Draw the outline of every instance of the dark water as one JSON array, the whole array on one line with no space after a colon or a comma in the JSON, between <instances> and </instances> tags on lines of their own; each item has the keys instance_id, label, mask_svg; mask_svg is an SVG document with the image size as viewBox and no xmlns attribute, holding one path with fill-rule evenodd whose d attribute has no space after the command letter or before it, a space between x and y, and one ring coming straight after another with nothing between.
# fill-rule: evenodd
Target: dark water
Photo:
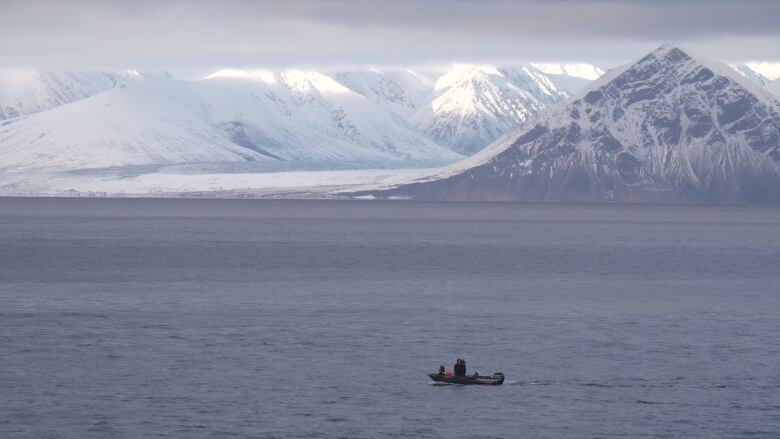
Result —
<instances>
[{"instance_id":1,"label":"dark water","mask_svg":"<svg viewBox=\"0 0 780 439\"><path fill-rule=\"evenodd\" d=\"M0 434L1 438L410 437L780 437L780 210L770 208L564 205L441 204L294 201L0 199ZM467 359L470 372L505 372L508 382L500 387L434 386L425 375L444 363L449 369L458 355Z\"/></svg>"}]
</instances>

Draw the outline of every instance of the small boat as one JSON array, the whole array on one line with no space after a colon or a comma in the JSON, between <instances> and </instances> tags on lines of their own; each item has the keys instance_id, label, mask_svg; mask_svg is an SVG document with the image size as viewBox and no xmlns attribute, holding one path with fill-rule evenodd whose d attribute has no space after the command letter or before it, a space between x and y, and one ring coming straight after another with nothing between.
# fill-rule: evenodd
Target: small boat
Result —
<instances>
[{"instance_id":1,"label":"small boat","mask_svg":"<svg viewBox=\"0 0 780 439\"><path fill-rule=\"evenodd\" d=\"M472 384L479 385L501 385L504 381L504 375L499 372L494 374L491 376L474 375L460 376L449 376L438 373L434 373L427 375L434 381L443 383L468 385Z\"/></svg>"}]
</instances>

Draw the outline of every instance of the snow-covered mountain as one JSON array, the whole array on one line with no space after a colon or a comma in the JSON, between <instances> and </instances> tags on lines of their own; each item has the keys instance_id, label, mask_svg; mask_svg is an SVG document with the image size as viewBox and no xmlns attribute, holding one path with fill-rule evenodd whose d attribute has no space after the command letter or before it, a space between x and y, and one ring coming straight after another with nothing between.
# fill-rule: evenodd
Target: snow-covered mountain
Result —
<instances>
[{"instance_id":1,"label":"snow-covered mountain","mask_svg":"<svg viewBox=\"0 0 780 439\"><path fill-rule=\"evenodd\" d=\"M535 63L513 66L471 65L453 65L445 71L412 69L392 70L367 69L334 72L331 76L345 87L370 99L405 118L410 118L413 124L434 141L462 154L470 155L487 145L500 136L518 127L522 122L550 104L563 100L603 73L599 68L588 64L576 63L562 64Z\"/></svg>"},{"instance_id":2,"label":"snow-covered mountain","mask_svg":"<svg viewBox=\"0 0 780 439\"><path fill-rule=\"evenodd\" d=\"M314 72L260 72L247 73L221 72L204 81L184 81L172 79L149 79L132 83L53 109L0 123L0 168L20 170L61 171L146 165L150 166L205 163L254 163L258 169L337 169L374 167L433 166L451 162L462 157L426 138L394 113L385 110L364 96L353 92L327 76Z\"/></svg>"},{"instance_id":3,"label":"snow-covered mountain","mask_svg":"<svg viewBox=\"0 0 780 439\"><path fill-rule=\"evenodd\" d=\"M635 63L609 72L563 105L551 108L519 130L498 141L475 156L435 173L389 189L371 192L383 196L400 196L421 199L472 200L692 201L705 202L780 202L780 102L764 89L750 82L724 65L694 58L679 48L664 45Z\"/></svg>"},{"instance_id":4,"label":"snow-covered mountain","mask_svg":"<svg viewBox=\"0 0 780 439\"><path fill-rule=\"evenodd\" d=\"M432 70L392 69L357 69L322 73L309 71L221 70L201 80L177 80L168 75L151 75L134 72L24 70L0 72L0 119L6 119L0 130L0 168L55 171L132 166L160 166L177 164L220 163L218 169L228 169L249 161L255 170L429 167L450 163L464 157L451 149L473 152L545 106L567 96L600 71L584 66L541 64L490 70L484 66L464 69L458 66L442 76ZM445 123L450 131L445 137L439 130ZM433 125L428 130L419 130L429 120Z\"/></svg>"},{"instance_id":5,"label":"snow-covered mountain","mask_svg":"<svg viewBox=\"0 0 780 439\"><path fill-rule=\"evenodd\" d=\"M419 109L413 117L414 124L436 142L468 156L481 149L502 135L514 129L547 106L565 99L602 73L598 68L587 65L528 64L519 66L499 67L491 65L457 65L437 80L433 88L430 103Z\"/></svg>"},{"instance_id":6,"label":"snow-covered mountain","mask_svg":"<svg viewBox=\"0 0 780 439\"><path fill-rule=\"evenodd\" d=\"M124 84L144 78L144 75L132 70L119 72L95 70L85 70L17 69L0 69L0 120L41 112L88 97Z\"/></svg>"},{"instance_id":7,"label":"snow-covered mountain","mask_svg":"<svg viewBox=\"0 0 780 439\"><path fill-rule=\"evenodd\" d=\"M391 110L406 118L424 103L433 87L433 83L426 75L418 73L410 69L398 70L382 70L372 68L338 71L331 74L333 79L352 91L366 97L384 108Z\"/></svg>"}]
</instances>

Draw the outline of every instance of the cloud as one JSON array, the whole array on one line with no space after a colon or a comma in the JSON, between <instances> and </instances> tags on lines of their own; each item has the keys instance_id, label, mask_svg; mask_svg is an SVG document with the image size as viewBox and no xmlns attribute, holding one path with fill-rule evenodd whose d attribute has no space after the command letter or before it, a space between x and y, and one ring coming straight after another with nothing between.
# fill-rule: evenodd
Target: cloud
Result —
<instances>
[{"instance_id":1,"label":"cloud","mask_svg":"<svg viewBox=\"0 0 780 439\"><path fill-rule=\"evenodd\" d=\"M780 2L772 0L635 0L480 0L193 0L143 1L133 0L3 0L0 16L0 62L7 65L114 66L136 66L141 67L321 65L433 63L459 61L538 60L581 60L610 64L632 60L663 42L677 42L711 57L729 61L756 59L780 60L780 28L775 21L780 15Z\"/></svg>"}]
</instances>

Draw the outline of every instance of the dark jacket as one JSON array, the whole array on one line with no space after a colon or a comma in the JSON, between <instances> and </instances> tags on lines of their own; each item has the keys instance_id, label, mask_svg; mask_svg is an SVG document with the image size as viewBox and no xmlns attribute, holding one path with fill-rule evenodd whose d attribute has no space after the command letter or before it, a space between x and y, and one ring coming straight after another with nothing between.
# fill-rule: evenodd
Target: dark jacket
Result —
<instances>
[{"instance_id":1,"label":"dark jacket","mask_svg":"<svg viewBox=\"0 0 780 439\"><path fill-rule=\"evenodd\" d=\"M466 375L466 367L465 363L461 364L460 363L456 363L454 367L454 374L455 376L459 376L461 377Z\"/></svg>"}]
</instances>

